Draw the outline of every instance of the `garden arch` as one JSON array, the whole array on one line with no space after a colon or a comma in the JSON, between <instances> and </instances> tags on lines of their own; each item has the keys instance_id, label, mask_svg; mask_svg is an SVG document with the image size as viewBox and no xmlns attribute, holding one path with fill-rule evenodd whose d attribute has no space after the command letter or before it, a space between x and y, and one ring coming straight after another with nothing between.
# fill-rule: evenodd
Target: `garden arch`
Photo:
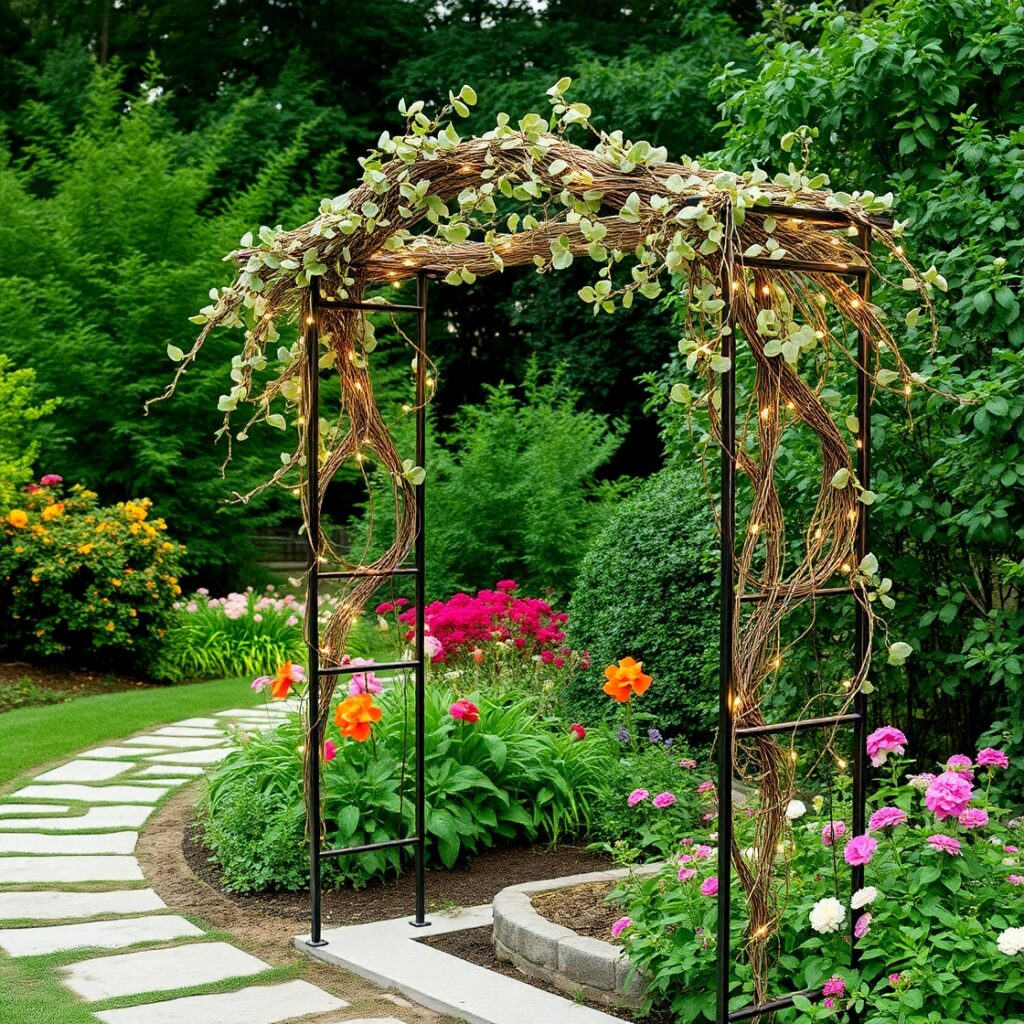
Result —
<instances>
[{"instance_id":1,"label":"garden arch","mask_svg":"<svg viewBox=\"0 0 1024 1024\"><path fill-rule=\"evenodd\" d=\"M599 131L590 150L567 140L574 124L589 129L590 108L565 100L566 79L551 89L553 116L526 115L514 128L504 114L490 133L463 141L445 115L476 100L468 86L432 121L419 103L400 108L408 119L403 136L384 136L362 164L363 185L322 205L319 216L295 231L264 228L235 252L240 274L197 319L205 325L192 351L180 357L182 374L214 326L242 326L247 340L231 371L235 387L221 401L226 423L241 401L256 405L242 436L259 420L286 425L274 402L294 416L300 443L268 484L299 471L310 552L307 611L310 658L306 761L311 870L311 943L320 944L320 858L411 845L417 857L416 924L425 924L423 881L424 820L423 735L424 644L422 614L417 619L414 658L383 667L416 670L416 835L383 844L321 852L318 755L336 681L353 669L340 661L348 627L383 581L397 574L414 576L418 609L423 607L424 409L432 390L426 342L428 279L463 285L511 266L533 264L544 273L586 256L600 268L594 285L579 292L598 315L671 286L685 304L680 350L704 387L698 394L678 383L672 397L706 408L721 460L721 641L720 646L718 1024L792 1006L792 995L770 998L770 945L782 907L774 866L794 779L793 763L778 738L810 729L854 728L854 833L864 831L866 695L875 623L872 602L887 592L868 547L871 400L878 388L908 394L915 381L871 296L872 243L905 273L931 318L930 279L910 266L897 239L901 227L884 216L892 197L831 192L807 171L809 132L792 133L805 159L771 181L759 168L743 175L668 161L664 151ZM853 672L830 692L819 694L819 713L768 724L761 706L781 659L780 625L795 608L842 597L853 599L856 621ZM392 475L396 538L384 555L367 565L347 563L320 530L319 512L329 481L343 464L375 458ZM403 459L375 402L370 367L375 341L366 319L372 312L416 316L416 458ZM789 538L774 473L783 435L796 425L814 432L822 458L819 491L799 548ZM748 901L746 949L753 968L756 1005L730 1011L730 897L734 873ZM737 771L759 788L755 857L742 856L732 832L732 781ZM856 411L841 430L822 398L825 383L838 360L857 370ZM260 379L281 319L301 321L301 341L285 352L284 369L270 380ZM321 425L319 397L323 368L337 375L342 411L336 424ZM410 278L418 281L416 305L397 306L367 296L372 287ZM316 613L319 580L338 580L343 599L321 635ZM748 480L751 496L743 530L737 535L737 476ZM863 868L853 868L853 888L863 884Z\"/></svg>"}]
</instances>

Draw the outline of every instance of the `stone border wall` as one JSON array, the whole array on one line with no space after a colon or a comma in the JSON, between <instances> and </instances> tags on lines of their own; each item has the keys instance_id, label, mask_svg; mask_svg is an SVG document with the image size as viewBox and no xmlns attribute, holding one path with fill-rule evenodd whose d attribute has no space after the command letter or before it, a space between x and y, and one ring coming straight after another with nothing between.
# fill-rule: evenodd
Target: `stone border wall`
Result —
<instances>
[{"instance_id":1,"label":"stone border wall","mask_svg":"<svg viewBox=\"0 0 1024 1024\"><path fill-rule=\"evenodd\" d=\"M642 1002L646 985L620 946L584 935L545 919L532 905L531 896L588 883L618 881L632 874L650 875L659 872L662 866L656 864L570 876L509 886L499 892L493 900L493 942L497 958L512 962L518 970L573 995L582 993L589 999L611 1006L636 1006Z\"/></svg>"}]
</instances>

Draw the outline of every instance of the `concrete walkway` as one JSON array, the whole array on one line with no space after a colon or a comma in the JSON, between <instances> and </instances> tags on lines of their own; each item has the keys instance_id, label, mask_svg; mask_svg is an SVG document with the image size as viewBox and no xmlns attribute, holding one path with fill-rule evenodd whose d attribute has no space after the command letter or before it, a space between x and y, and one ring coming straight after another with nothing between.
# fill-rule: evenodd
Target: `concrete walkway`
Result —
<instances>
[{"instance_id":1,"label":"concrete walkway","mask_svg":"<svg viewBox=\"0 0 1024 1024\"><path fill-rule=\"evenodd\" d=\"M348 1002L302 980L279 981L281 971L175 914L149 886L134 853L139 832L160 799L228 755L225 732L235 725L250 729L276 725L285 717L287 704L267 708L231 709L208 717L187 719L114 744L96 748L41 774L0 802L0 950L13 958L62 953L60 981L79 999L96 1006L92 1015L105 1024L275 1024L300 1018L324 1024L341 1024ZM393 1016L344 1021L348 1024L404 1024Z\"/></svg>"}]
</instances>

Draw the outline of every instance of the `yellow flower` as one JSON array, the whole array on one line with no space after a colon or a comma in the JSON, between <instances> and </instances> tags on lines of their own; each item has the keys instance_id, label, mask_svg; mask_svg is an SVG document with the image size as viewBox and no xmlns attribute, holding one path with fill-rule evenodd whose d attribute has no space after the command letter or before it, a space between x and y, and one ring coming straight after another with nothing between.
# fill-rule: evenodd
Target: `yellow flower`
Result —
<instances>
[{"instance_id":1,"label":"yellow flower","mask_svg":"<svg viewBox=\"0 0 1024 1024\"><path fill-rule=\"evenodd\" d=\"M112 585L116 587L120 587L122 581L116 577L111 580Z\"/></svg>"},{"instance_id":2,"label":"yellow flower","mask_svg":"<svg viewBox=\"0 0 1024 1024\"><path fill-rule=\"evenodd\" d=\"M179 585L174 585L172 589L174 595L179 597L182 593L182 589Z\"/></svg>"},{"instance_id":3,"label":"yellow flower","mask_svg":"<svg viewBox=\"0 0 1024 1024\"><path fill-rule=\"evenodd\" d=\"M64 511L65 507L63 503L58 502L45 507L42 513L42 517L45 523L51 521L61 515Z\"/></svg>"},{"instance_id":4,"label":"yellow flower","mask_svg":"<svg viewBox=\"0 0 1024 1024\"><path fill-rule=\"evenodd\" d=\"M12 509L8 514L6 518L8 523L16 528L23 528L28 525L28 515L24 510L18 509Z\"/></svg>"},{"instance_id":5,"label":"yellow flower","mask_svg":"<svg viewBox=\"0 0 1024 1024\"><path fill-rule=\"evenodd\" d=\"M35 583L36 583L40 582L40 578L37 574L32 574L31 577L31 581Z\"/></svg>"},{"instance_id":6,"label":"yellow flower","mask_svg":"<svg viewBox=\"0 0 1024 1024\"><path fill-rule=\"evenodd\" d=\"M134 608L129 608L128 612L129 616L133 618L137 616L137 610Z\"/></svg>"},{"instance_id":7,"label":"yellow flower","mask_svg":"<svg viewBox=\"0 0 1024 1024\"><path fill-rule=\"evenodd\" d=\"M94 545L91 543L85 543L77 546L77 553L84 555L89 555L93 549Z\"/></svg>"},{"instance_id":8,"label":"yellow flower","mask_svg":"<svg viewBox=\"0 0 1024 1024\"><path fill-rule=\"evenodd\" d=\"M113 621L108 621L105 628L109 632L113 632L115 628Z\"/></svg>"},{"instance_id":9,"label":"yellow flower","mask_svg":"<svg viewBox=\"0 0 1024 1024\"><path fill-rule=\"evenodd\" d=\"M15 549L16 554L20 554L24 553L24 547L20 546L16 546Z\"/></svg>"}]
</instances>

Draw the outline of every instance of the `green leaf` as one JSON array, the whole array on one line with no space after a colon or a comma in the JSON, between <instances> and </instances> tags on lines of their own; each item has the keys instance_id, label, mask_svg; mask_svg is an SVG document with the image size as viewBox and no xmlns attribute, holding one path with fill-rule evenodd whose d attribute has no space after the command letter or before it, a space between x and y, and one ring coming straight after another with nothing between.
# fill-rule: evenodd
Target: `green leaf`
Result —
<instances>
[{"instance_id":1,"label":"green leaf","mask_svg":"<svg viewBox=\"0 0 1024 1024\"><path fill-rule=\"evenodd\" d=\"M166 349L168 357L173 361L180 362L184 359L184 353L182 349L172 344L168 344Z\"/></svg>"},{"instance_id":2,"label":"green leaf","mask_svg":"<svg viewBox=\"0 0 1024 1024\"><path fill-rule=\"evenodd\" d=\"M849 482L851 475L849 470L844 467L836 471L830 481L832 487L838 490L844 489Z\"/></svg>"},{"instance_id":3,"label":"green leaf","mask_svg":"<svg viewBox=\"0 0 1024 1024\"><path fill-rule=\"evenodd\" d=\"M352 836L355 832L359 822L360 816L358 808L353 805L347 805L338 813L336 819L339 836L343 839L347 839Z\"/></svg>"},{"instance_id":4,"label":"green leaf","mask_svg":"<svg viewBox=\"0 0 1024 1024\"><path fill-rule=\"evenodd\" d=\"M286 424L285 417L281 414L277 414L272 414L267 416L265 421L270 426L280 430L286 430Z\"/></svg>"}]
</instances>

